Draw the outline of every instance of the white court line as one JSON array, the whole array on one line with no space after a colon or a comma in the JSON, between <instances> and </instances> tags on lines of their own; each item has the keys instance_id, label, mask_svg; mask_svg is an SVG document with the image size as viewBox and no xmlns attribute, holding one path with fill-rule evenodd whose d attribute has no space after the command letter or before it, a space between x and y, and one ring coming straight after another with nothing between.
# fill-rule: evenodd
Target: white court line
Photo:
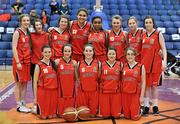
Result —
<instances>
[{"instance_id":1,"label":"white court line","mask_svg":"<svg viewBox=\"0 0 180 124\"><path fill-rule=\"evenodd\" d=\"M13 81L12 83L11 83L7 86L3 88L0 92L0 93L7 89L8 87L14 83Z\"/></svg>"},{"instance_id":2,"label":"white court line","mask_svg":"<svg viewBox=\"0 0 180 124\"><path fill-rule=\"evenodd\" d=\"M4 102L2 101L4 100L9 97L10 97L11 94L13 94L15 86L14 86L11 88L1 96L0 97L0 103Z\"/></svg>"}]
</instances>

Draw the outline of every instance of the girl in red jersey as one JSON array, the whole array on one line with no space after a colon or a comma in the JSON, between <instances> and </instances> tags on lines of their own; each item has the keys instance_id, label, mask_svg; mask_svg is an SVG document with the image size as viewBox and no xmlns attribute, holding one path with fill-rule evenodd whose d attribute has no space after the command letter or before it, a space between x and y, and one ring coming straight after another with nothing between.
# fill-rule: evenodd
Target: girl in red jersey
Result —
<instances>
[{"instance_id":1,"label":"girl in red jersey","mask_svg":"<svg viewBox=\"0 0 180 124\"><path fill-rule=\"evenodd\" d=\"M107 40L107 36L106 32L102 29L102 18L98 16L96 16L92 18L92 24L93 26L88 38L88 43L90 43L94 46L95 50L95 58L101 61L102 62L106 60L106 50L108 45Z\"/></svg>"},{"instance_id":2,"label":"girl in red jersey","mask_svg":"<svg viewBox=\"0 0 180 124\"><path fill-rule=\"evenodd\" d=\"M35 22L33 26L35 30L35 32L31 33L31 46L32 50L31 61L31 71L32 81L33 79L34 71L35 67L35 63L36 65L42 57L41 52L42 46L50 44L49 43L49 34L43 30L43 24L41 20L40 19L36 19L38 20L35 20Z\"/></svg>"},{"instance_id":3,"label":"girl in red jersey","mask_svg":"<svg viewBox=\"0 0 180 124\"><path fill-rule=\"evenodd\" d=\"M116 51L115 47L112 47L112 46L108 48L107 55L107 61L102 62L101 71L100 89L99 101L100 107L100 116L102 116L104 118L111 117L118 118L120 117L122 108L120 88L120 81L121 63L118 61L116 61Z\"/></svg>"},{"instance_id":4,"label":"girl in red jersey","mask_svg":"<svg viewBox=\"0 0 180 124\"><path fill-rule=\"evenodd\" d=\"M83 60L83 49L84 45L88 42L88 37L91 25L91 24L87 22L88 13L87 9L83 8L80 8L77 13L77 20L71 21L70 24L71 39L71 43L73 47L73 59L77 61Z\"/></svg>"},{"instance_id":5,"label":"girl in red jersey","mask_svg":"<svg viewBox=\"0 0 180 124\"><path fill-rule=\"evenodd\" d=\"M55 64L54 62L50 60L50 58L52 54L50 46L43 46L42 49L42 54L43 58L39 61L35 68L33 84L34 86L34 112L40 115L40 118L43 119L52 118L56 116L57 104L57 78Z\"/></svg>"},{"instance_id":6,"label":"girl in red jersey","mask_svg":"<svg viewBox=\"0 0 180 124\"><path fill-rule=\"evenodd\" d=\"M146 16L144 20L144 27L146 30L143 34L142 50L141 55L141 63L145 66L146 72L146 88L144 104L145 108L144 114L148 114L150 105L149 104L149 94L151 89L152 94L152 98L153 114L155 115L159 114L158 109L158 92L157 87L162 71L164 71L166 66L167 56L166 49L165 45L164 38L161 32L157 31L157 29L155 29L155 22L152 16ZM161 51L162 55L161 57L160 51ZM163 57L163 61L162 60ZM161 63L163 62L163 64Z\"/></svg>"},{"instance_id":7,"label":"girl in red jersey","mask_svg":"<svg viewBox=\"0 0 180 124\"><path fill-rule=\"evenodd\" d=\"M140 62L141 56L142 40L143 29L138 29L138 22L136 18L136 17L133 16L128 19L128 24L130 31L128 33L127 38L128 42L128 46L129 46L135 49L137 53L137 54L136 58L135 58L137 62Z\"/></svg>"},{"instance_id":8,"label":"girl in red jersey","mask_svg":"<svg viewBox=\"0 0 180 124\"><path fill-rule=\"evenodd\" d=\"M52 60L58 59L59 58L63 56L62 49L62 48L65 44L69 43L70 39L70 34L68 30L69 26L69 18L67 16L63 15L61 16L60 17L58 21L59 27L57 28L53 28L50 32L51 39L49 40L51 40L50 45L51 43L52 53Z\"/></svg>"},{"instance_id":9,"label":"girl in red jersey","mask_svg":"<svg viewBox=\"0 0 180 124\"><path fill-rule=\"evenodd\" d=\"M83 51L84 56L84 60L80 61L78 70L79 78L78 89L76 101L77 105L77 107L84 106L88 107L91 111L89 112L94 116L97 114L98 110L98 81L100 74L100 62L96 59L94 59L94 47L90 44L88 44L84 46L84 53Z\"/></svg>"},{"instance_id":10,"label":"girl in red jersey","mask_svg":"<svg viewBox=\"0 0 180 124\"><path fill-rule=\"evenodd\" d=\"M124 54L127 44L127 32L123 31L122 28L122 17L118 15L114 15L112 18L112 29L113 30L109 31L108 42L109 40L109 46L114 46L116 48L117 52L117 60L121 61L122 62L126 62L126 60L124 56Z\"/></svg>"},{"instance_id":11,"label":"girl in red jersey","mask_svg":"<svg viewBox=\"0 0 180 124\"><path fill-rule=\"evenodd\" d=\"M31 111L30 109L25 106L25 98L27 87L27 82L30 81L30 34L28 29L30 24L30 18L28 15L22 14L20 17L20 27L16 29L16 30L13 35L12 43L13 59L13 73L15 82L15 94L17 105L17 111L26 113Z\"/></svg>"},{"instance_id":12,"label":"girl in red jersey","mask_svg":"<svg viewBox=\"0 0 180 124\"><path fill-rule=\"evenodd\" d=\"M58 114L60 117L63 113L65 108L70 107L75 107L75 85L76 77L75 79L77 72L77 63L76 61L71 59L72 53L73 52L72 45L70 44L67 44L62 47L63 57L55 60L57 66L58 84Z\"/></svg>"},{"instance_id":13,"label":"girl in red jersey","mask_svg":"<svg viewBox=\"0 0 180 124\"><path fill-rule=\"evenodd\" d=\"M140 108L141 104L143 104L144 100L143 102L145 91L145 84L146 86L145 80L146 82L145 75L145 69L143 65L135 61L136 52L134 48L130 47L128 47L126 51L126 55L127 63L124 64L122 70L122 99L123 113L125 118L135 120L139 120L141 116L140 113Z\"/></svg>"}]
</instances>

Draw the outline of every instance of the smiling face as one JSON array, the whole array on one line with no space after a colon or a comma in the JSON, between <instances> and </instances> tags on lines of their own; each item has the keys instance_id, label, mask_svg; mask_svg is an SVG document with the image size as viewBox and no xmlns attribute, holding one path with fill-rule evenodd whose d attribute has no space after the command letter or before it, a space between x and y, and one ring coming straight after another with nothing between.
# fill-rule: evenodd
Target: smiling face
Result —
<instances>
[{"instance_id":1,"label":"smiling face","mask_svg":"<svg viewBox=\"0 0 180 124\"><path fill-rule=\"evenodd\" d=\"M87 19L87 13L84 11L80 11L77 15L78 22L80 23L84 23Z\"/></svg>"},{"instance_id":2,"label":"smiling face","mask_svg":"<svg viewBox=\"0 0 180 124\"><path fill-rule=\"evenodd\" d=\"M50 59L52 55L51 48L44 48L42 52L43 58L49 60Z\"/></svg>"},{"instance_id":3,"label":"smiling face","mask_svg":"<svg viewBox=\"0 0 180 124\"><path fill-rule=\"evenodd\" d=\"M86 59L92 59L94 54L94 52L93 47L89 46L87 46L84 48L84 52L83 53Z\"/></svg>"},{"instance_id":4,"label":"smiling face","mask_svg":"<svg viewBox=\"0 0 180 124\"><path fill-rule=\"evenodd\" d=\"M93 23L94 28L96 31L100 31L98 30L102 29L102 22L101 18L95 18L92 23Z\"/></svg>"},{"instance_id":5,"label":"smiling face","mask_svg":"<svg viewBox=\"0 0 180 124\"><path fill-rule=\"evenodd\" d=\"M135 55L136 53L132 50L128 49L130 50L127 50L126 54L126 58L128 62L134 62L135 60Z\"/></svg>"},{"instance_id":6,"label":"smiling face","mask_svg":"<svg viewBox=\"0 0 180 124\"><path fill-rule=\"evenodd\" d=\"M68 19L66 18L61 18L59 22L59 27L64 30L67 29L68 25Z\"/></svg>"},{"instance_id":7,"label":"smiling face","mask_svg":"<svg viewBox=\"0 0 180 124\"><path fill-rule=\"evenodd\" d=\"M121 20L119 19L114 19L116 18L112 19L112 26L113 30L119 30L121 28L122 24Z\"/></svg>"},{"instance_id":8,"label":"smiling face","mask_svg":"<svg viewBox=\"0 0 180 124\"><path fill-rule=\"evenodd\" d=\"M147 18L147 20L146 18L144 24L145 22L145 29L149 31L152 31L153 29L154 24L152 19L151 18Z\"/></svg>"},{"instance_id":9,"label":"smiling face","mask_svg":"<svg viewBox=\"0 0 180 124\"><path fill-rule=\"evenodd\" d=\"M29 29L30 23L30 18L28 16L24 16L24 18L23 16L20 22L22 27L27 29L28 27Z\"/></svg>"},{"instance_id":10,"label":"smiling face","mask_svg":"<svg viewBox=\"0 0 180 124\"><path fill-rule=\"evenodd\" d=\"M138 25L137 24L137 20L133 19L129 19L128 21L128 25L130 29L130 31L135 31L136 30Z\"/></svg>"},{"instance_id":11,"label":"smiling face","mask_svg":"<svg viewBox=\"0 0 180 124\"><path fill-rule=\"evenodd\" d=\"M65 46L63 50L63 56L66 58L70 58L72 53L72 48L69 46Z\"/></svg>"},{"instance_id":12,"label":"smiling face","mask_svg":"<svg viewBox=\"0 0 180 124\"><path fill-rule=\"evenodd\" d=\"M41 22L37 21L35 23L35 28L36 32L42 32L43 31L43 27Z\"/></svg>"},{"instance_id":13,"label":"smiling face","mask_svg":"<svg viewBox=\"0 0 180 124\"><path fill-rule=\"evenodd\" d=\"M107 57L109 61L114 62L116 59L116 51L114 50L108 50Z\"/></svg>"}]
</instances>

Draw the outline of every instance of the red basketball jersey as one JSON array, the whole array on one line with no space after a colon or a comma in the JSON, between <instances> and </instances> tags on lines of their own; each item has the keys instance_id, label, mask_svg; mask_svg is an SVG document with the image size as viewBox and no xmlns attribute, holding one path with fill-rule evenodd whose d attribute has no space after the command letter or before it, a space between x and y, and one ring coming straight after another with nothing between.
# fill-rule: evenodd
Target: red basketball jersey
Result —
<instances>
[{"instance_id":1,"label":"red basketball jersey","mask_svg":"<svg viewBox=\"0 0 180 124\"><path fill-rule=\"evenodd\" d=\"M142 46L142 38L143 30L141 29L137 29L137 32L136 30L135 34L130 31L127 36L128 41L128 45L135 49L137 53L137 57L141 58L140 57Z\"/></svg>"},{"instance_id":2,"label":"red basketball jersey","mask_svg":"<svg viewBox=\"0 0 180 124\"><path fill-rule=\"evenodd\" d=\"M117 59L119 60L123 58L124 56L125 51L126 47L126 37L125 32L121 31L120 30L119 34L116 34L112 29L109 34L108 41L109 39L109 46L114 46L116 48L117 52Z\"/></svg>"},{"instance_id":3,"label":"red basketball jersey","mask_svg":"<svg viewBox=\"0 0 180 124\"><path fill-rule=\"evenodd\" d=\"M99 69L98 64L98 60L94 59L89 66L85 61L81 61L79 67L79 73L80 83L82 91L97 91L98 87L98 71Z\"/></svg>"},{"instance_id":4,"label":"red basketball jersey","mask_svg":"<svg viewBox=\"0 0 180 124\"><path fill-rule=\"evenodd\" d=\"M52 58L55 59L62 57L63 53L62 55L62 48L65 44L69 43L70 39L70 34L68 30L63 31L62 33L57 30L58 29L53 29L51 32L51 42L50 42L52 50Z\"/></svg>"},{"instance_id":5,"label":"red basketball jersey","mask_svg":"<svg viewBox=\"0 0 180 124\"><path fill-rule=\"evenodd\" d=\"M131 68L127 62L126 64L124 64L122 71L122 92L127 93L137 93L137 90L138 92L141 88L141 71L142 65L138 63L133 67Z\"/></svg>"},{"instance_id":6,"label":"red basketball jersey","mask_svg":"<svg viewBox=\"0 0 180 124\"><path fill-rule=\"evenodd\" d=\"M149 37L147 33L148 32L143 32L143 37L141 57L141 63L145 66L146 72L147 73L152 73L150 72L157 73L161 72L162 60L161 56L159 54L160 47L159 40L159 33L156 29Z\"/></svg>"},{"instance_id":7,"label":"red basketball jersey","mask_svg":"<svg viewBox=\"0 0 180 124\"><path fill-rule=\"evenodd\" d=\"M120 66L120 62L118 61L111 67L107 61L105 62L103 62L102 65L101 77L100 86L100 91L103 93L114 93L119 91L120 89L119 90L120 84L120 73L121 69Z\"/></svg>"},{"instance_id":8,"label":"red basketball jersey","mask_svg":"<svg viewBox=\"0 0 180 124\"><path fill-rule=\"evenodd\" d=\"M51 62L50 65L48 65L40 61L39 63L38 61L38 64L40 68L40 72L38 82L38 86L42 87L46 89L53 89L57 88L57 77L56 72L53 68Z\"/></svg>"},{"instance_id":9,"label":"red basketball jersey","mask_svg":"<svg viewBox=\"0 0 180 124\"><path fill-rule=\"evenodd\" d=\"M36 33L31 33L32 47L32 52L31 61L33 64L37 64L42 57L41 53L43 52L41 50L44 45L49 45L49 34L45 32L39 33L34 32Z\"/></svg>"},{"instance_id":10,"label":"red basketball jersey","mask_svg":"<svg viewBox=\"0 0 180 124\"><path fill-rule=\"evenodd\" d=\"M95 51L95 55L99 56L104 55L106 55L106 35L104 31L97 32L91 31L88 38L88 41L90 44L91 42L94 47Z\"/></svg>"},{"instance_id":11,"label":"red basketball jersey","mask_svg":"<svg viewBox=\"0 0 180 124\"><path fill-rule=\"evenodd\" d=\"M31 54L30 50L31 52L30 43L30 37L29 35L24 33L24 31L22 31L19 27L17 30L19 33L19 37L17 45L17 52L19 60L20 63L23 64L21 63L25 64L29 64L31 59ZM16 63L15 58L13 58L13 62Z\"/></svg>"},{"instance_id":12,"label":"red basketball jersey","mask_svg":"<svg viewBox=\"0 0 180 124\"><path fill-rule=\"evenodd\" d=\"M75 90L74 92L75 88L75 69L73 63L73 61L71 60L68 62L66 62L63 58L61 59L60 60L58 66L57 64L58 70L57 68L58 79L58 83L59 87L58 85L59 88L58 88L60 97L73 97Z\"/></svg>"},{"instance_id":13,"label":"red basketball jersey","mask_svg":"<svg viewBox=\"0 0 180 124\"><path fill-rule=\"evenodd\" d=\"M82 28L79 26L77 21L73 21L70 31L71 33L71 43L73 47L73 53L75 54L82 55L83 53L83 49L84 45L88 42L88 37L91 25L89 24L91 23L86 22L86 23Z\"/></svg>"}]
</instances>

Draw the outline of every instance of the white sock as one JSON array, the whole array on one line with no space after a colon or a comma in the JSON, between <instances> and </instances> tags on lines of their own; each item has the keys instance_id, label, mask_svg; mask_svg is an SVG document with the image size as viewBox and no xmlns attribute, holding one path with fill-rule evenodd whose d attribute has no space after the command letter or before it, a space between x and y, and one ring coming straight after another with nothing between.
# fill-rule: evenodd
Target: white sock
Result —
<instances>
[{"instance_id":1,"label":"white sock","mask_svg":"<svg viewBox=\"0 0 180 124\"><path fill-rule=\"evenodd\" d=\"M144 106L146 107L150 107L149 101L149 97L145 97L144 100Z\"/></svg>"},{"instance_id":2,"label":"white sock","mask_svg":"<svg viewBox=\"0 0 180 124\"><path fill-rule=\"evenodd\" d=\"M158 99L152 99L152 106L158 106Z\"/></svg>"},{"instance_id":3,"label":"white sock","mask_svg":"<svg viewBox=\"0 0 180 124\"><path fill-rule=\"evenodd\" d=\"M17 104L17 108L22 106L22 105L21 101L18 101Z\"/></svg>"}]
</instances>

